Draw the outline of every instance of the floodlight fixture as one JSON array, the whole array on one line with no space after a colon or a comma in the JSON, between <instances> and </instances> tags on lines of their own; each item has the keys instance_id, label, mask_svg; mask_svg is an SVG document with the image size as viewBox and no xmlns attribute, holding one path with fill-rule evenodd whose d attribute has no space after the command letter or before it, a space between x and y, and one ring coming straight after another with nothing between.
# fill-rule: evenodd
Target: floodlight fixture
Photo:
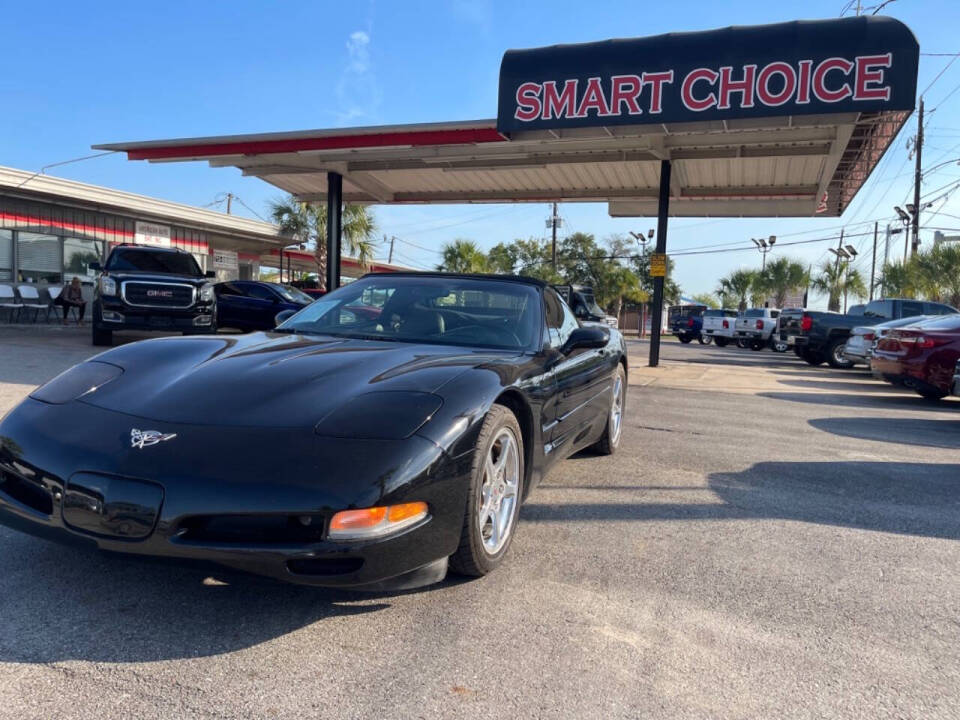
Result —
<instances>
[{"instance_id":1,"label":"floodlight fixture","mask_svg":"<svg viewBox=\"0 0 960 720\"><path fill-rule=\"evenodd\" d=\"M846 245L845 248L847 252L851 257L855 257L858 253L856 249L851 245Z\"/></svg>"},{"instance_id":2,"label":"floodlight fixture","mask_svg":"<svg viewBox=\"0 0 960 720\"><path fill-rule=\"evenodd\" d=\"M907 223L911 222L911 217L898 206L895 206L894 209L897 213L902 222Z\"/></svg>"}]
</instances>

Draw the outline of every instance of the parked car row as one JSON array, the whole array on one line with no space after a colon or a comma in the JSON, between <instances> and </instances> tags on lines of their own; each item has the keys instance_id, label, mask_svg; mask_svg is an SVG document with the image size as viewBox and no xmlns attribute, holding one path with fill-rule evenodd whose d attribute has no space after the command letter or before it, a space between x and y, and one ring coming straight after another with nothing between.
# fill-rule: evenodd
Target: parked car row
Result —
<instances>
[{"instance_id":1,"label":"parked car row","mask_svg":"<svg viewBox=\"0 0 960 720\"><path fill-rule=\"evenodd\" d=\"M723 347L734 341L738 347L759 350L769 346L779 353L788 350L787 345L780 340L777 332L781 310L771 308L751 308L740 312L730 309L714 309L701 306L680 306L671 313L670 332L684 343L689 343L696 339L702 344L716 343L717 347Z\"/></svg>"},{"instance_id":2,"label":"parked car row","mask_svg":"<svg viewBox=\"0 0 960 720\"><path fill-rule=\"evenodd\" d=\"M805 311L783 315L779 332L780 340L793 347L796 354L811 365L827 364L838 369L867 365L875 377L908 388L929 399L939 399L951 394L960 395L960 314L957 309L941 303L901 299L880 299L867 304L861 314L847 314Z\"/></svg>"}]
</instances>

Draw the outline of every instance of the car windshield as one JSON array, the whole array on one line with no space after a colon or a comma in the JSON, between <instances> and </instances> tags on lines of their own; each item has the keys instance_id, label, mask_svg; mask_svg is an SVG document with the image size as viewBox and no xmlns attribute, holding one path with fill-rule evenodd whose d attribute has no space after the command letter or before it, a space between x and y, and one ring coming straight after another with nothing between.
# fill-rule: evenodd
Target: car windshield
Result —
<instances>
[{"instance_id":1,"label":"car windshield","mask_svg":"<svg viewBox=\"0 0 960 720\"><path fill-rule=\"evenodd\" d=\"M314 298L294 287L288 285L274 284L271 285L275 291L279 293L286 301L297 303L309 303L313 302Z\"/></svg>"},{"instance_id":2,"label":"car windshield","mask_svg":"<svg viewBox=\"0 0 960 720\"><path fill-rule=\"evenodd\" d=\"M527 283L459 277L394 275L366 277L330 293L315 301L279 326L277 331L318 334L366 339L519 350L533 349L541 339L541 302L536 287Z\"/></svg>"},{"instance_id":3,"label":"car windshield","mask_svg":"<svg viewBox=\"0 0 960 720\"><path fill-rule=\"evenodd\" d=\"M144 249L130 249L126 248L116 250L111 254L106 267L106 271L129 271L198 276L203 275L195 259L191 254L184 252L157 251Z\"/></svg>"}]
</instances>

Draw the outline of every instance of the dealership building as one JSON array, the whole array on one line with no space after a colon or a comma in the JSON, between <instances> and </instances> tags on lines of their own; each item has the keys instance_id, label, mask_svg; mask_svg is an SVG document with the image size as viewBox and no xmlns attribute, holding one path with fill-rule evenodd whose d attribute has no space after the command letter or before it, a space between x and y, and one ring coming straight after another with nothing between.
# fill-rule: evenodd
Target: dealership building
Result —
<instances>
[{"instance_id":1,"label":"dealership building","mask_svg":"<svg viewBox=\"0 0 960 720\"><path fill-rule=\"evenodd\" d=\"M179 248L194 255L202 270L215 270L218 280L257 279L264 273L275 273L282 266L284 280L294 273L318 271L312 253L302 250L274 224L121 191L0 166L0 283L18 284L59 285L78 277L90 287L97 272L90 269L90 262L102 262L113 245L127 243ZM353 258L343 257L341 273L346 277L356 277L364 272ZM397 266L376 263L369 269L383 271L403 269Z\"/></svg>"}]
</instances>

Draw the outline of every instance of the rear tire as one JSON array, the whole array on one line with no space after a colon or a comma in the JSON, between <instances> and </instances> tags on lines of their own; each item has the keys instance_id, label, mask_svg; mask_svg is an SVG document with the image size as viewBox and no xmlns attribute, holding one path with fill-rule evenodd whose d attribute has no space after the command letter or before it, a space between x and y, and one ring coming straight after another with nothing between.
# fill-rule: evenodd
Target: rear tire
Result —
<instances>
[{"instance_id":1,"label":"rear tire","mask_svg":"<svg viewBox=\"0 0 960 720\"><path fill-rule=\"evenodd\" d=\"M926 388L922 389L914 388L915 392L925 399L931 401L939 401L946 397L949 393L931 388Z\"/></svg>"},{"instance_id":2,"label":"rear tire","mask_svg":"<svg viewBox=\"0 0 960 720\"><path fill-rule=\"evenodd\" d=\"M759 351L763 349L764 343L760 340L752 340L750 343L750 349L754 351Z\"/></svg>"},{"instance_id":3,"label":"rear tire","mask_svg":"<svg viewBox=\"0 0 960 720\"><path fill-rule=\"evenodd\" d=\"M827 348L826 355L827 362L832 368L839 369L848 369L853 367L854 363L848 360L843 357L843 351L845 347L845 339L837 338L830 342Z\"/></svg>"},{"instance_id":4,"label":"rear tire","mask_svg":"<svg viewBox=\"0 0 960 720\"><path fill-rule=\"evenodd\" d=\"M775 352L780 353L784 353L788 350L790 346L785 342L779 339L775 339L771 336L770 344L770 348Z\"/></svg>"},{"instance_id":5,"label":"rear tire","mask_svg":"<svg viewBox=\"0 0 960 720\"><path fill-rule=\"evenodd\" d=\"M494 404L484 420L475 449L459 547L450 558L450 569L456 573L471 577L481 577L495 569L509 550L518 520L520 503L523 494L524 460L522 433L516 418L506 406ZM511 500L509 508L503 508L503 503ZM500 509L508 511L500 516ZM503 459L502 474L499 467Z\"/></svg>"},{"instance_id":6,"label":"rear tire","mask_svg":"<svg viewBox=\"0 0 960 720\"><path fill-rule=\"evenodd\" d=\"M728 344L729 340L728 338L720 337L715 337L714 340L717 347L724 347Z\"/></svg>"},{"instance_id":7,"label":"rear tire","mask_svg":"<svg viewBox=\"0 0 960 720\"><path fill-rule=\"evenodd\" d=\"M613 396L611 400L611 408L607 415L607 420L603 435L593 446L594 451L602 455L612 455L618 448L622 435L622 426L626 403L626 378L623 366L618 364L617 372L614 376L613 387Z\"/></svg>"},{"instance_id":8,"label":"rear tire","mask_svg":"<svg viewBox=\"0 0 960 720\"><path fill-rule=\"evenodd\" d=\"M710 336L699 335L697 339L701 345L709 345L713 338Z\"/></svg>"}]
</instances>

